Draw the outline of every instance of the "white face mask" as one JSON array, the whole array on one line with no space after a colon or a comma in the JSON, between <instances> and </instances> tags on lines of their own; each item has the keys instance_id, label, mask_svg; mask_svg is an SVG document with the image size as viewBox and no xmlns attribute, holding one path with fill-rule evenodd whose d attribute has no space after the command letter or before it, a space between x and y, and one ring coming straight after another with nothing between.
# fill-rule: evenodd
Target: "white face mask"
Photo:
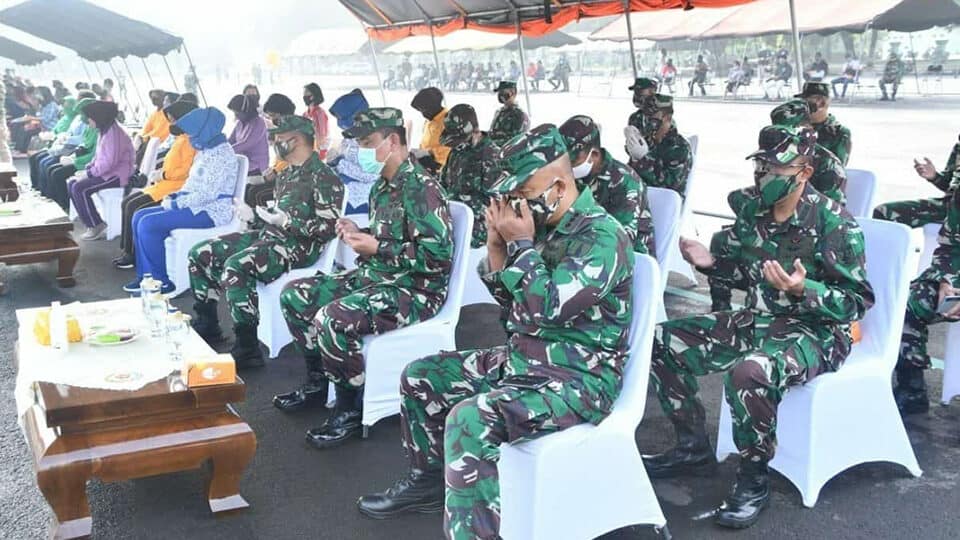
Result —
<instances>
[{"instance_id":1,"label":"white face mask","mask_svg":"<svg viewBox=\"0 0 960 540\"><path fill-rule=\"evenodd\" d=\"M592 170L594 163L590 159L589 153L587 158L584 162L577 166L572 168L573 174L575 179L581 179L589 176Z\"/></svg>"}]
</instances>

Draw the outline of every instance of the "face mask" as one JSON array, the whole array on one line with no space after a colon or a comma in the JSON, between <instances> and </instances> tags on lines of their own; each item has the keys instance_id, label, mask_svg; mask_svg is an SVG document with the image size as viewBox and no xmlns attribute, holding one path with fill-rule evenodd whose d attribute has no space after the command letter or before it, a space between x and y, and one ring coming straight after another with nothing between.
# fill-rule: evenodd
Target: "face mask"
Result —
<instances>
[{"instance_id":1,"label":"face mask","mask_svg":"<svg viewBox=\"0 0 960 540\"><path fill-rule=\"evenodd\" d=\"M647 98L648 97L639 93L640 92L635 92L633 96L633 103L636 108L641 108L644 104Z\"/></svg>"},{"instance_id":2,"label":"face mask","mask_svg":"<svg viewBox=\"0 0 960 540\"><path fill-rule=\"evenodd\" d=\"M505 104L509 99L511 95L507 92L503 91L498 93L498 100L501 104Z\"/></svg>"},{"instance_id":3,"label":"face mask","mask_svg":"<svg viewBox=\"0 0 960 540\"><path fill-rule=\"evenodd\" d=\"M808 107L811 115L816 113L819 109L817 102L810 100L811 101L807 101Z\"/></svg>"},{"instance_id":4,"label":"face mask","mask_svg":"<svg viewBox=\"0 0 960 540\"><path fill-rule=\"evenodd\" d=\"M284 158L288 155L294 150L292 140L288 140L284 141L278 141L274 142L274 149L276 153L280 158Z\"/></svg>"},{"instance_id":5,"label":"face mask","mask_svg":"<svg viewBox=\"0 0 960 540\"><path fill-rule=\"evenodd\" d=\"M587 158L584 162L577 166L572 168L575 179L583 179L591 174L594 163L590 159L590 154L588 154Z\"/></svg>"},{"instance_id":6,"label":"face mask","mask_svg":"<svg viewBox=\"0 0 960 540\"><path fill-rule=\"evenodd\" d=\"M798 175L777 175L771 172L764 172L756 181L756 186L761 200L764 205L771 207L788 196L796 190L799 185L796 179Z\"/></svg>"},{"instance_id":7,"label":"face mask","mask_svg":"<svg viewBox=\"0 0 960 540\"><path fill-rule=\"evenodd\" d=\"M155 98L151 99L152 104L156 107L159 108L164 104L164 99L162 98Z\"/></svg>"},{"instance_id":8,"label":"face mask","mask_svg":"<svg viewBox=\"0 0 960 540\"><path fill-rule=\"evenodd\" d=\"M173 124L172 123L169 129L170 134L176 136L182 135L184 132L181 128Z\"/></svg>"},{"instance_id":9,"label":"face mask","mask_svg":"<svg viewBox=\"0 0 960 540\"><path fill-rule=\"evenodd\" d=\"M311 96L304 96L303 99L305 105L309 106L312 104L312 100Z\"/></svg>"},{"instance_id":10,"label":"face mask","mask_svg":"<svg viewBox=\"0 0 960 540\"><path fill-rule=\"evenodd\" d=\"M378 161L376 157L376 150L386 142L384 139L376 148L358 148L358 164L367 174L380 174L385 165L385 162ZM386 157L389 158L390 154Z\"/></svg>"},{"instance_id":11,"label":"face mask","mask_svg":"<svg viewBox=\"0 0 960 540\"><path fill-rule=\"evenodd\" d=\"M531 199L527 199L527 203L532 215L536 229L541 230L546 227L548 221L556 211L560 204L559 198L552 203L548 202L548 195L553 189L559 179L555 178L548 188L538 196Z\"/></svg>"},{"instance_id":12,"label":"face mask","mask_svg":"<svg viewBox=\"0 0 960 540\"><path fill-rule=\"evenodd\" d=\"M661 119L644 115L641 120L641 124L640 128L641 134L645 139L649 139L659 131L664 123Z\"/></svg>"}]
</instances>

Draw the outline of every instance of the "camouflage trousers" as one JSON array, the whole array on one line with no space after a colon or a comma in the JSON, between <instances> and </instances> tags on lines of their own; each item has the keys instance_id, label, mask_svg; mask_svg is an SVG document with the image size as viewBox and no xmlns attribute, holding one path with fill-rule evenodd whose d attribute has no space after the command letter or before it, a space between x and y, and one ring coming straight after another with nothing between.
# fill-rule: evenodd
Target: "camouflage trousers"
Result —
<instances>
[{"instance_id":1,"label":"camouflage trousers","mask_svg":"<svg viewBox=\"0 0 960 540\"><path fill-rule=\"evenodd\" d=\"M664 413L674 422L695 422L696 411L703 409L697 394L699 388L697 378L711 373L725 372L724 385L725 399L731 408L733 423L733 438L742 459L763 462L769 461L775 453L777 407L788 387L804 384L826 369L825 354L819 338L796 321L747 310L721 312L666 322L657 327L653 347L651 379Z\"/></svg>"},{"instance_id":2,"label":"camouflage trousers","mask_svg":"<svg viewBox=\"0 0 960 540\"><path fill-rule=\"evenodd\" d=\"M332 275L321 275L292 281L283 289L280 299L282 313L296 344L306 357L319 357L323 374L331 381L339 385L361 388L365 380L365 366L362 352L364 336L382 333L428 319L438 312L443 299L390 285L372 284L361 281L356 271Z\"/></svg>"},{"instance_id":3,"label":"camouflage trousers","mask_svg":"<svg viewBox=\"0 0 960 540\"><path fill-rule=\"evenodd\" d=\"M222 291L227 301L233 323L255 325L259 322L259 304L256 288L257 282L271 283L293 268L301 268L315 263L319 255L319 250L304 250L302 245L294 237L282 242L272 238L262 238L259 231L230 234L199 243L191 249L188 256L190 281L196 301L218 301Z\"/></svg>"},{"instance_id":4,"label":"camouflage trousers","mask_svg":"<svg viewBox=\"0 0 960 540\"><path fill-rule=\"evenodd\" d=\"M445 510L444 525L447 539L499 539L500 517L500 492L497 465L500 455L499 444L527 441L586 422L567 402L577 402L568 395L576 389L558 383L537 391L497 386L508 355L506 346L490 349L442 353L412 362L405 369L401 377L401 425L403 445L413 467L421 469L445 467Z\"/></svg>"},{"instance_id":5,"label":"camouflage trousers","mask_svg":"<svg viewBox=\"0 0 960 540\"><path fill-rule=\"evenodd\" d=\"M711 312L717 312L732 310L732 288L729 281L713 276L708 276L708 281L712 303ZM729 234L730 227L724 227L712 236L710 247L710 252L714 254L718 253L721 245L727 244L724 237Z\"/></svg>"},{"instance_id":6,"label":"camouflage trousers","mask_svg":"<svg viewBox=\"0 0 960 540\"><path fill-rule=\"evenodd\" d=\"M912 228L918 228L930 223L941 223L945 220L951 197L925 199L900 201L888 203L876 207L872 218L900 223Z\"/></svg>"},{"instance_id":7,"label":"camouflage trousers","mask_svg":"<svg viewBox=\"0 0 960 540\"><path fill-rule=\"evenodd\" d=\"M937 279L927 279L922 276L912 282L906 312L898 362L897 367L915 367L926 369L930 367L930 358L927 351L927 346L929 334L929 325L949 321L938 313L939 288L940 284Z\"/></svg>"}]
</instances>

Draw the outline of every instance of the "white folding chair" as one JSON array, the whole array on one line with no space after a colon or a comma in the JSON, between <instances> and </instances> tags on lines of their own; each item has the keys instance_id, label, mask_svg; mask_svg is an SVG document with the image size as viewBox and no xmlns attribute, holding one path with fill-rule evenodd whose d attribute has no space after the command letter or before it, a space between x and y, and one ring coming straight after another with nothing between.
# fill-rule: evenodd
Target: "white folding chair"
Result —
<instances>
[{"instance_id":1,"label":"white folding chair","mask_svg":"<svg viewBox=\"0 0 960 540\"><path fill-rule=\"evenodd\" d=\"M335 261L338 265L347 270L356 268L355 260L357 256L356 252L345 242L340 242L338 246ZM369 214L350 214L343 217L354 222L358 227L362 229L369 226Z\"/></svg>"},{"instance_id":2,"label":"white folding chair","mask_svg":"<svg viewBox=\"0 0 960 540\"><path fill-rule=\"evenodd\" d=\"M501 457L498 465L501 497L501 535L507 539L542 540L566 540L594 538L627 525L650 524L662 529L666 522L636 446L635 431L643 416L646 401L652 345L657 307L663 301L657 292L661 281L657 262L650 256L637 254L633 274L633 313L630 332L629 357L625 370L622 390L609 416L598 425L583 424L524 443L501 445Z\"/></svg>"},{"instance_id":3,"label":"white folding chair","mask_svg":"<svg viewBox=\"0 0 960 540\"><path fill-rule=\"evenodd\" d=\"M943 386L942 390L941 403L947 406L954 397L960 395L960 322L949 323L950 326L947 331L946 348L946 352L944 360Z\"/></svg>"},{"instance_id":4,"label":"white folding chair","mask_svg":"<svg viewBox=\"0 0 960 540\"><path fill-rule=\"evenodd\" d=\"M155 170L157 163L159 148L162 141L158 138L152 136L146 144L145 151L138 170L139 173L147 176Z\"/></svg>"},{"instance_id":5,"label":"white folding chair","mask_svg":"<svg viewBox=\"0 0 960 540\"><path fill-rule=\"evenodd\" d=\"M459 202L449 202L449 209L453 223L454 252L447 296L438 314L427 320L379 335L365 336L363 350L366 368L366 380L363 397L363 431L366 436L370 426L382 419L400 412L399 382L402 370L412 361L446 350L456 350L455 333L459 318L466 275L473 221L473 214L469 207Z\"/></svg>"},{"instance_id":6,"label":"white folding chair","mask_svg":"<svg viewBox=\"0 0 960 540\"><path fill-rule=\"evenodd\" d=\"M693 134L687 138L692 154L692 160L684 193L679 223L680 230L695 230L692 215L693 210L691 202L691 195L694 191L693 187L698 178L697 172L698 158L698 148L699 136ZM684 276L690 281L696 283L696 277L693 268L685 262L680 253L678 243L674 242L671 248L674 252L669 261L669 272L676 272Z\"/></svg>"},{"instance_id":7,"label":"white folding chair","mask_svg":"<svg viewBox=\"0 0 960 540\"><path fill-rule=\"evenodd\" d=\"M897 360L915 252L911 249L910 230L901 224L863 218L858 220L863 230L866 242L867 276L874 289L876 302L861 322L862 341L854 345L849 356L838 371L820 375L808 384L790 389L778 407L777 429L778 443L776 455L770 465L790 480L800 490L805 507L814 507L823 486L840 472L862 463L882 461L901 464L917 477L922 475L892 394L891 375ZM721 408L717 455L720 460L737 451L732 439L732 427L729 407L724 404Z\"/></svg>"},{"instance_id":8,"label":"white folding chair","mask_svg":"<svg viewBox=\"0 0 960 540\"><path fill-rule=\"evenodd\" d=\"M269 349L268 358L276 358L283 347L293 341L292 336L282 314L279 301L281 292L285 286L293 280L311 277L319 273L329 274L332 270L340 242L338 237L335 237L325 245L321 254L315 263L307 267L292 269L269 284L258 282L256 287L260 317L258 328L258 339ZM348 199L344 198L340 215L344 214Z\"/></svg>"},{"instance_id":9,"label":"white folding chair","mask_svg":"<svg viewBox=\"0 0 960 540\"><path fill-rule=\"evenodd\" d=\"M933 254L939 244L939 235L943 224L940 222L923 225L922 230L922 246L915 277L917 277L931 265L933 258Z\"/></svg>"},{"instance_id":10,"label":"white folding chair","mask_svg":"<svg viewBox=\"0 0 960 540\"><path fill-rule=\"evenodd\" d=\"M107 226L106 233L106 240L111 240L119 236L122 231L122 202L124 195L124 188L109 188L95 192L91 199L97 211Z\"/></svg>"},{"instance_id":11,"label":"white folding chair","mask_svg":"<svg viewBox=\"0 0 960 540\"><path fill-rule=\"evenodd\" d=\"M875 174L871 171L856 169L847 169L847 182L845 190L845 194L847 199L846 208L855 218L871 218L875 205L875 196L877 181Z\"/></svg>"},{"instance_id":12,"label":"white folding chair","mask_svg":"<svg viewBox=\"0 0 960 540\"><path fill-rule=\"evenodd\" d=\"M477 269L480 263L487 255L487 246L481 246L483 247L470 249L465 288L464 293L463 305L484 304L498 304L483 282Z\"/></svg>"},{"instance_id":13,"label":"white folding chair","mask_svg":"<svg viewBox=\"0 0 960 540\"><path fill-rule=\"evenodd\" d=\"M165 240L166 263L168 276L176 287L171 297L178 296L190 288L188 265L188 257L190 249L200 242L220 236L243 230L245 225L235 215L232 220L223 226L199 229L174 229ZM243 200L247 181L248 159L242 155L237 155L238 176L234 194L236 200Z\"/></svg>"},{"instance_id":14,"label":"white folding chair","mask_svg":"<svg viewBox=\"0 0 960 540\"><path fill-rule=\"evenodd\" d=\"M677 192L664 188L648 187L647 191L649 204L653 220L656 251L656 258L659 265L661 282L659 290L662 297L666 287L673 258L678 257L682 258L679 251L679 242L682 200ZM657 317L658 323L667 320L667 316L663 302L660 302Z\"/></svg>"}]
</instances>

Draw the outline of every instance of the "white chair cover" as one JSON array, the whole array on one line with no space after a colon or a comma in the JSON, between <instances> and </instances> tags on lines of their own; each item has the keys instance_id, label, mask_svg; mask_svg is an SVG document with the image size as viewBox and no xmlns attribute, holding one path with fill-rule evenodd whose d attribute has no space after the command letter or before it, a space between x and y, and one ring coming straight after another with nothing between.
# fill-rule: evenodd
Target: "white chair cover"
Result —
<instances>
[{"instance_id":1,"label":"white chair cover","mask_svg":"<svg viewBox=\"0 0 960 540\"><path fill-rule=\"evenodd\" d=\"M481 246L483 247L470 249L465 288L464 295L463 305L482 304L491 304L498 305L481 279L477 268L480 263L487 255L487 246Z\"/></svg>"},{"instance_id":2,"label":"white chair cover","mask_svg":"<svg viewBox=\"0 0 960 540\"><path fill-rule=\"evenodd\" d=\"M680 231L695 231L692 214L693 210L691 202L691 195L695 192L693 187L698 180L698 145L699 139L698 135L690 135L687 139L690 145L693 158L688 176L682 204L679 225ZM692 282L696 283L696 277L693 269L680 255L678 242L674 242L672 246L673 254L669 260L669 271L679 273Z\"/></svg>"},{"instance_id":3,"label":"white chair cover","mask_svg":"<svg viewBox=\"0 0 960 540\"><path fill-rule=\"evenodd\" d=\"M147 176L156 168L160 143L162 142L159 138L151 137L147 143L143 157L138 170L139 173Z\"/></svg>"},{"instance_id":4,"label":"white chair cover","mask_svg":"<svg viewBox=\"0 0 960 540\"><path fill-rule=\"evenodd\" d=\"M845 190L845 194L847 199L846 208L855 218L871 218L875 205L875 195L877 183L876 175L871 171L856 169L847 169L847 182Z\"/></svg>"},{"instance_id":5,"label":"white chair cover","mask_svg":"<svg viewBox=\"0 0 960 540\"><path fill-rule=\"evenodd\" d=\"M340 241L335 259L337 264L347 270L356 268L355 260L358 255L345 243ZM344 217L354 222L358 227L362 229L369 226L369 214L349 214Z\"/></svg>"},{"instance_id":6,"label":"white chair cover","mask_svg":"<svg viewBox=\"0 0 960 540\"><path fill-rule=\"evenodd\" d=\"M656 249L656 257L659 265L661 282L659 288L662 297L666 287L669 275L669 270L673 266L673 259L678 257L682 259L678 246L680 233L682 200L678 193L670 189L651 187L647 189L649 203L653 220ZM663 302L659 302L657 322L667 321L667 317Z\"/></svg>"},{"instance_id":7,"label":"white chair cover","mask_svg":"<svg viewBox=\"0 0 960 540\"><path fill-rule=\"evenodd\" d=\"M97 211L107 226L106 233L106 240L112 240L121 235L122 229L122 202L124 195L124 188L109 188L98 191L92 196L92 200Z\"/></svg>"},{"instance_id":8,"label":"white chair cover","mask_svg":"<svg viewBox=\"0 0 960 540\"><path fill-rule=\"evenodd\" d=\"M918 263L917 270L915 277L917 277L931 265L933 258L933 254L939 244L939 235L943 224L940 222L923 225L922 230L922 248Z\"/></svg>"}]
</instances>

